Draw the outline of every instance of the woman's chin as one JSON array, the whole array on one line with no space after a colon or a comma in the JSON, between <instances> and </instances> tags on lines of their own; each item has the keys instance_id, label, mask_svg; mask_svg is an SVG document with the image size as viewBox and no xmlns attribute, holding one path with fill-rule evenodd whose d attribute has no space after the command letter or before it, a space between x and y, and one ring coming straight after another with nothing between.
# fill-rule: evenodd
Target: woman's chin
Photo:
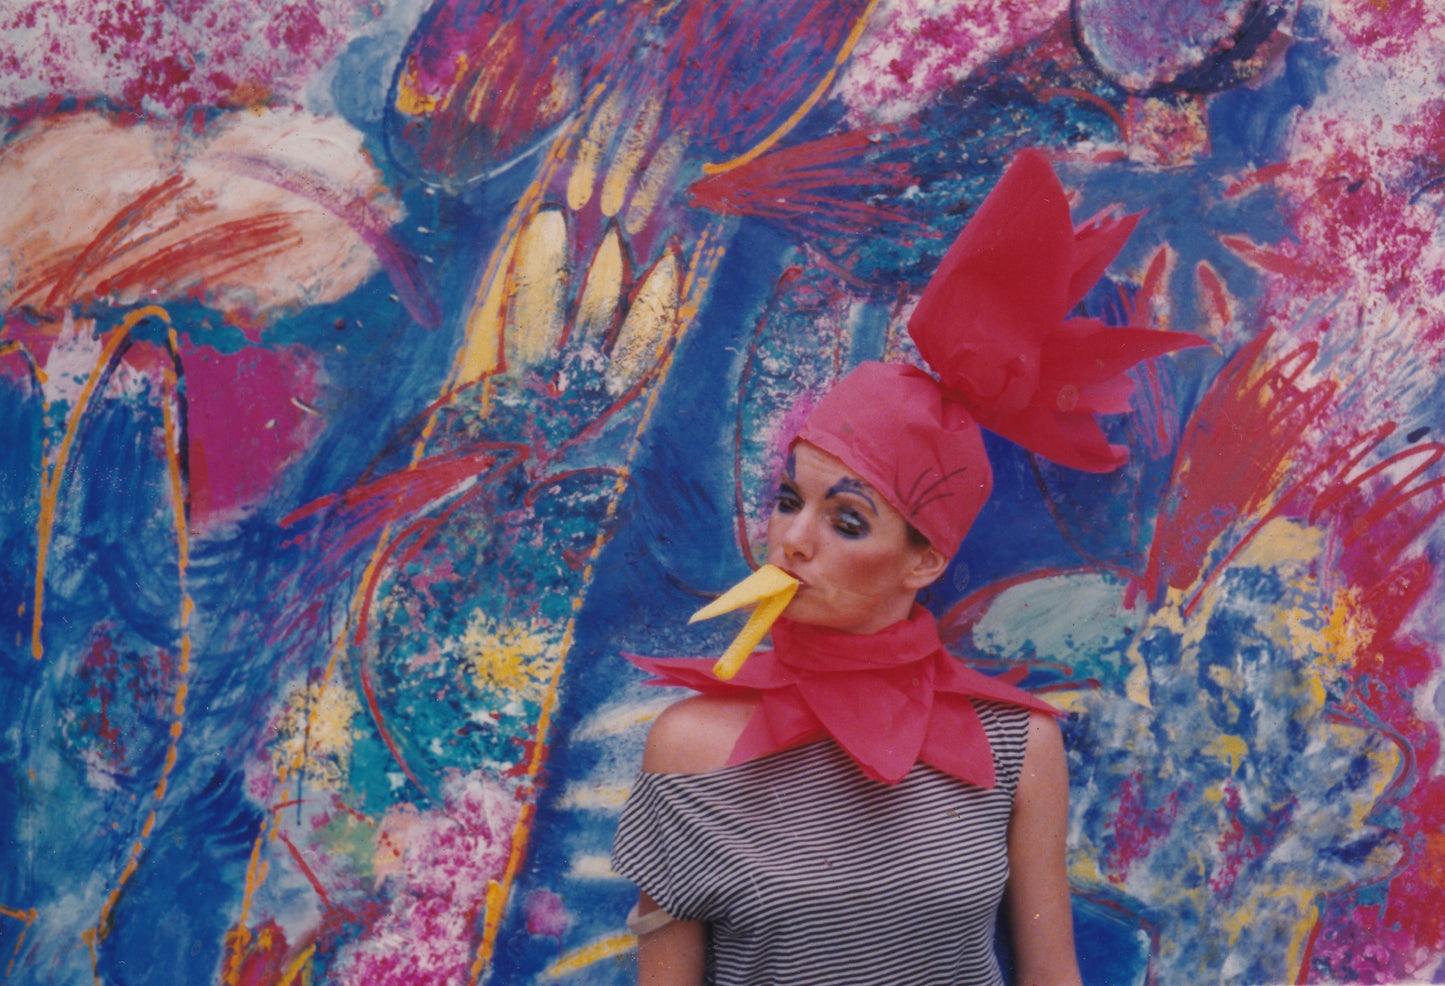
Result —
<instances>
[{"instance_id":1,"label":"woman's chin","mask_svg":"<svg viewBox=\"0 0 1445 986\"><path fill-rule=\"evenodd\" d=\"M816 599L808 598L805 587L800 587L796 595L780 615L795 623L826 626L831 623L833 615L826 607L819 605Z\"/></svg>"}]
</instances>

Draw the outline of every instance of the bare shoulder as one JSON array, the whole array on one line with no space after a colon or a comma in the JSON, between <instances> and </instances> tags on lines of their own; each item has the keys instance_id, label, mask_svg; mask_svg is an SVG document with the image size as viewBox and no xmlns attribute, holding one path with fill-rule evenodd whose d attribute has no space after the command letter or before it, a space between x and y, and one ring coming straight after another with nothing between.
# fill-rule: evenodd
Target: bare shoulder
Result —
<instances>
[{"instance_id":1,"label":"bare shoulder","mask_svg":"<svg viewBox=\"0 0 1445 986\"><path fill-rule=\"evenodd\" d=\"M1027 743L1017 797L1024 801L1057 802L1061 796L1067 806L1068 779L1067 755L1060 726L1055 716L1047 712L1031 711L1029 719Z\"/></svg>"},{"instance_id":2,"label":"bare shoulder","mask_svg":"<svg viewBox=\"0 0 1445 986\"><path fill-rule=\"evenodd\" d=\"M699 773L724 767L733 747L757 706L757 700L749 697L714 696L699 695L683 699L664 710L650 729L644 754L642 770L654 773Z\"/></svg>"},{"instance_id":3,"label":"bare shoulder","mask_svg":"<svg viewBox=\"0 0 1445 986\"><path fill-rule=\"evenodd\" d=\"M1040 754L1046 757L1062 756L1064 752L1062 733L1057 717L1052 713L1036 710L1030 710L1029 717L1027 755Z\"/></svg>"}]
</instances>

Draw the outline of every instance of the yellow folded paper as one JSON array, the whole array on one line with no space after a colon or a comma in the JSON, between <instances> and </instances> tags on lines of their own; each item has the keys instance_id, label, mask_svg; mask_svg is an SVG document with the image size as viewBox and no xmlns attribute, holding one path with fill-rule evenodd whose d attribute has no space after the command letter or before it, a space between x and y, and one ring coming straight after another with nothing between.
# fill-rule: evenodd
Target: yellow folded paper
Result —
<instances>
[{"instance_id":1,"label":"yellow folded paper","mask_svg":"<svg viewBox=\"0 0 1445 986\"><path fill-rule=\"evenodd\" d=\"M746 624L715 664L713 670L717 678L727 680L733 677L792 599L799 585L799 581L771 564L763 566L715 600L692 615L689 623L711 618L753 604L757 604Z\"/></svg>"}]
</instances>

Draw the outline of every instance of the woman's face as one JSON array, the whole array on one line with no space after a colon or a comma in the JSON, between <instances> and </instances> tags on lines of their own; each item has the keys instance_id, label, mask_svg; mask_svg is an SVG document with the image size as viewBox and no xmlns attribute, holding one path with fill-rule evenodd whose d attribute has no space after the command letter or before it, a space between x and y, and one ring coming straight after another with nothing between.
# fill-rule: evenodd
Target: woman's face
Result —
<instances>
[{"instance_id":1,"label":"woman's face","mask_svg":"<svg viewBox=\"0 0 1445 986\"><path fill-rule=\"evenodd\" d=\"M853 633L872 633L907 617L918 590L936 579L948 562L935 548L911 544L903 516L838 459L807 443L799 442L791 449L768 527L768 561L799 579L801 584L784 615L795 621Z\"/></svg>"}]
</instances>

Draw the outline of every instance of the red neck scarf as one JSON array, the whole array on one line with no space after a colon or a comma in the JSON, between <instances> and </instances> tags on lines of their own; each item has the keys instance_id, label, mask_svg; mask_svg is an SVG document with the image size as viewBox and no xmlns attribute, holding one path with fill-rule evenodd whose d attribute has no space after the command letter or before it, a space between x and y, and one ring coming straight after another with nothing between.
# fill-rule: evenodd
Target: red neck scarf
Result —
<instances>
[{"instance_id":1,"label":"red neck scarf","mask_svg":"<svg viewBox=\"0 0 1445 986\"><path fill-rule=\"evenodd\" d=\"M873 634L851 634L780 619L772 626L774 649L756 651L732 680L723 682L711 673L712 659L627 657L639 667L660 677L654 684L676 684L710 695L755 695L760 703L731 752L728 766L826 737L834 739L870 778L890 785L899 782L919 760L973 785L990 789L995 783L991 746L971 700L997 701L1051 713L1055 709L1002 678L992 678L966 667L942 647L933 615L916 604L908 618Z\"/></svg>"}]
</instances>

